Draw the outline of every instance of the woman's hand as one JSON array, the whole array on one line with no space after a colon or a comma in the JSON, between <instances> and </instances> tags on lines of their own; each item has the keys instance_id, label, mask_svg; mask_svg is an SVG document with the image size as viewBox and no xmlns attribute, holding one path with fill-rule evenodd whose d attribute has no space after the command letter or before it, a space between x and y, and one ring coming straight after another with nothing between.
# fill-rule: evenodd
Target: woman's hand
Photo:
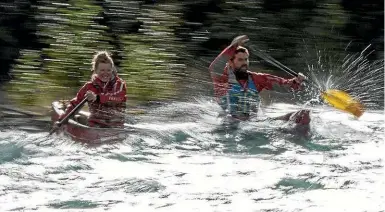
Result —
<instances>
[{"instance_id":1,"label":"woman's hand","mask_svg":"<svg viewBox=\"0 0 385 212\"><path fill-rule=\"evenodd\" d=\"M85 96L89 102L93 102L97 99L97 95L93 92L91 91L87 91L85 95Z\"/></svg>"}]
</instances>

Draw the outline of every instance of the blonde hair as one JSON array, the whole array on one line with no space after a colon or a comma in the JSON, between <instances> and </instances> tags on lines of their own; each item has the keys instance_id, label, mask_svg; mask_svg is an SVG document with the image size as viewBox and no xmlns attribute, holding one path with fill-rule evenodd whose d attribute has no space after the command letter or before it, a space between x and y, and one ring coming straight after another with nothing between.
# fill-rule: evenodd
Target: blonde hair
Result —
<instances>
[{"instance_id":1,"label":"blonde hair","mask_svg":"<svg viewBox=\"0 0 385 212\"><path fill-rule=\"evenodd\" d=\"M112 69L115 73L116 71L111 55L106 51L98 51L94 56L92 62L92 70L90 70L94 73L100 63L107 63L111 64Z\"/></svg>"}]
</instances>

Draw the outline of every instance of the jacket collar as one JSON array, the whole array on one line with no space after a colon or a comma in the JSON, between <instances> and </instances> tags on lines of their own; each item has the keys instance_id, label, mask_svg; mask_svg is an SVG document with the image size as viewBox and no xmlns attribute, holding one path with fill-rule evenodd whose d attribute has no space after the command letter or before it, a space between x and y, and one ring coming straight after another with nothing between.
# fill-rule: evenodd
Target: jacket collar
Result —
<instances>
[{"instance_id":1,"label":"jacket collar","mask_svg":"<svg viewBox=\"0 0 385 212\"><path fill-rule=\"evenodd\" d=\"M100 87L104 87L106 86L115 84L115 83L117 80L117 76L115 75L114 74L113 79L107 82L104 82L99 79L101 78L99 78L95 75L93 78L92 83L98 85Z\"/></svg>"}]
</instances>

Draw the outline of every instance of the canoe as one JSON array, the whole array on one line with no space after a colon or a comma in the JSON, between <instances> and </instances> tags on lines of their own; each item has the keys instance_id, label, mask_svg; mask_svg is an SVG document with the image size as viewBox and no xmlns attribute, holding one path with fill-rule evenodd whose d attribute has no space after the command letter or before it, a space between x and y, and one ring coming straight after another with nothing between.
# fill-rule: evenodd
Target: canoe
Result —
<instances>
[{"instance_id":1,"label":"canoe","mask_svg":"<svg viewBox=\"0 0 385 212\"><path fill-rule=\"evenodd\" d=\"M70 136L73 140L86 143L101 143L117 141L121 141L125 139L130 131L120 128L101 128L91 127L87 126L87 119L89 116L89 112L83 111L79 111L78 114L68 120L68 122L61 127L56 133L63 133L68 136ZM65 107L64 103L55 100L52 104L52 111L51 120L53 124L58 120L59 116L65 112Z\"/></svg>"}]
</instances>

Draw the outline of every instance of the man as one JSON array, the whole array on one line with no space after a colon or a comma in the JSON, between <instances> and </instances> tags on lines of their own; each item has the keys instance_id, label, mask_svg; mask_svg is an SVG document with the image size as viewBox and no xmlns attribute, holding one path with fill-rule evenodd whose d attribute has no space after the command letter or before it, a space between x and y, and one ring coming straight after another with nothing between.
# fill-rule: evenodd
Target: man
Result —
<instances>
[{"instance_id":1,"label":"man","mask_svg":"<svg viewBox=\"0 0 385 212\"><path fill-rule=\"evenodd\" d=\"M235 38L231 44L217 56L211 64L209 68L212 79L213 79L215 95L219 104L225 111L227 115L238 121L248 120L252 114L256 114L260 101L259 92L266 90L271 90L277 86L295 90L299 89L302 82L305 78L305 76L301 74L297 77L290 79L285 79L269 74L261 73L257 73L249 71L249 53L247 49L242 46L248 40L247 36L243 35ZM303 125L307 126L310 123L309 110L300 110L274 119L292 121L298 125Z\"/></svg>"}]
</instances>

